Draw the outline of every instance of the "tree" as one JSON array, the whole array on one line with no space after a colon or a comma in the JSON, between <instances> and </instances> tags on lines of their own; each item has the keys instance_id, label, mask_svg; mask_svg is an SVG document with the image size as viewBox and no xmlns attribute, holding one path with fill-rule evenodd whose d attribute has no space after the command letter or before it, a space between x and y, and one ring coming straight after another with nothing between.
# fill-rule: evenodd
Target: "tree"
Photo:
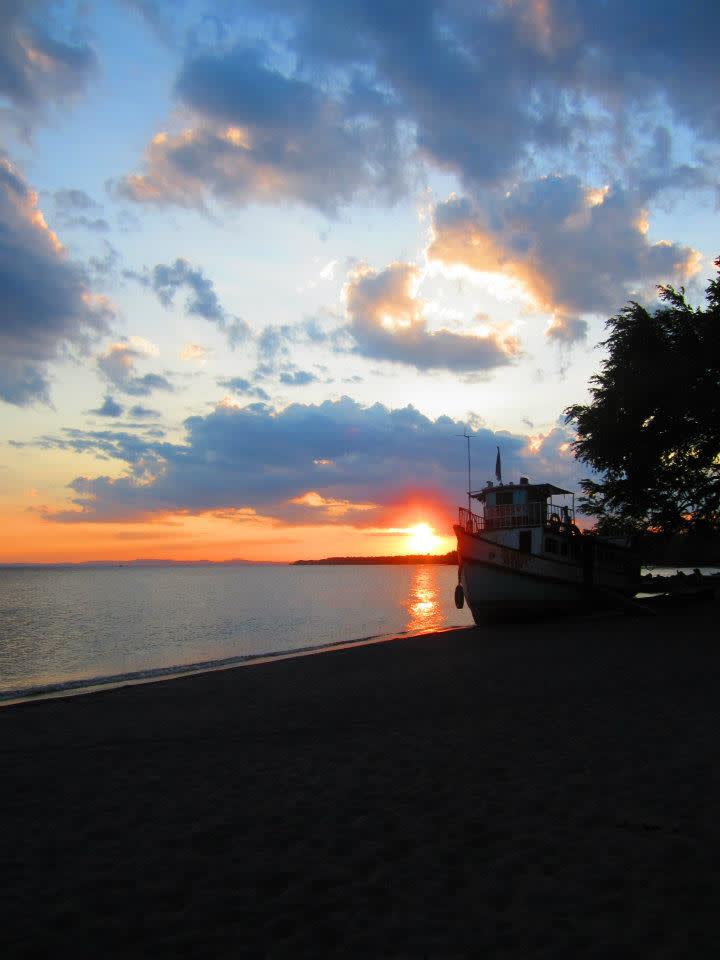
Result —
<instances>
[{"instance_id":1,"label":"tree","mask_svg":"<svg viewBox=\"0 0 720 960\"><path fill-rule=\"evenodd\" d=\"M684 288L658 287L661 304L652 314L634 300L606 322L611 334L601 345L609 351L599 373L591 378L591 403L569 406L565 412L566 422L576 424L575 457L598 472L600 479L582 480L581 510L597 519L598 532L608 535L632 535L648 532L664 533L720 533L720 259L715 260L719 275L706 287L707 307L694 309L686 301Z\"/></svg>"}]
</instances>

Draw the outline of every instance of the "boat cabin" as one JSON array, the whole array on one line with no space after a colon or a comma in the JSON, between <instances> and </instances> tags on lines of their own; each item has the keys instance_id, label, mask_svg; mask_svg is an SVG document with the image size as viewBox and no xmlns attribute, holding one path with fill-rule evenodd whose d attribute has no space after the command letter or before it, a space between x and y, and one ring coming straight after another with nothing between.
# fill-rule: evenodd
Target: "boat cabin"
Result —
<instances>
[{"instance_id":1,"label":"boat cabin","mask_svg":"<svg viewBox=\"0 0 720 960\"><path fill-rule=\"evenodd\" d=\"M574 496L568 491L549 483L531 484L527 477L521 477L519 484L494 485L490 480L483 490L469 493L472 498L484 504L484 530L545 526L549 525L570 527L574 522ZM553 496L572 496L572 505L553 503Z\"/></svg>"},{"instance_id":2,"label":"boat cabin","mask_svg":"<svg viewBox=\"0 0 720 960\"><path fill-rule=\"evenodd\" d=\"M484 489L470 492L470 497L484 505L483 514L479 515L465 508L460 508L460 527L468 533L481 535L503 545L538 554L557 554L564 557L577 552L576 543L569 551L568 544L579 532L575 524L574 494L550 483L531 483L527 477L521 477L519 483L495 484L489 481ZM555 502L557 497L571 497L570 504Z\"/></svg>"},{"instance_id":3,"label":"boat cabin","mask_svg":"<svg viewBox=\"0 0 720 960\"><path fill-rule=\"evenodd\" d=\"M488 482L482 490L469 491L468 497L484 505L481 515L461 507L457 530L459 555L467 562L476 562L539 577L565 577L569 582L621 587L635 571L636 563L629 561L627 549L594 535L582 534L575 523L575 498L572 492L548 483L531 483L527 477L520 477L519 483Z\"/></svg>"}]
</instances>

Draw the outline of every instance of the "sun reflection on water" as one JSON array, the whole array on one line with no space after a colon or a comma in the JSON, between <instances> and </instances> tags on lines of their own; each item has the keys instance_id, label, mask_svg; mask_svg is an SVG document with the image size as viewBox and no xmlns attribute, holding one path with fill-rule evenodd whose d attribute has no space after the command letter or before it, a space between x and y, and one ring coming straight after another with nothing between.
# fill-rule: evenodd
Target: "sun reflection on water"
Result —
<instances>
[{"instance_id":1,"label":"sun reflection on water","mask_svg":"<svg viewBox=\"0 0 720 960\"><path fill-rule=\"evenodd\" d=\"M416 632L437 629L443 625L441 607L439 600L437 567L433 565L421 565L414 569L406 604L408 615L408 620L406 628L408 632Z\"/></svg>"}]
</instances>

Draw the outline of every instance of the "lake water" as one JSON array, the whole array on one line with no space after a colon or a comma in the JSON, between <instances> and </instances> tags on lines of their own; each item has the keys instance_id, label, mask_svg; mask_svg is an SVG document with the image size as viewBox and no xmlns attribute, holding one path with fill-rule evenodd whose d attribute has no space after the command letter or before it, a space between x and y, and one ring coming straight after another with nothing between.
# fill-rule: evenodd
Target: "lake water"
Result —
<instances>
[{"instance_id":1,"label":"lake water","mask_svg":"<svg viewBox=\"0 0 720 960\"><path fill-rule=\"evenodd\" d=\"M468 609L456 610L452 597L457 580L456 566L427 565L387 566L223 566L0 568L0 703L36 696L169 676L360 639L418 633L472 624ZM661 576L674 570L657 567L645 570Z\"/></svg>"},{"instance_id":2,"label":"lake water","mask_svg":"<svg viewBox=\"0 0 720 960\"><path fill-rule=\"evenodd\" d=\"M457 578L457 567L436 565L380 566L280 566L87 567L0 569L0 703L40 694L83 689L238 663L248 659L383 635L412 634L472 623L469 611L454 608L453 593Z\"/></svg>"}]
</instances>

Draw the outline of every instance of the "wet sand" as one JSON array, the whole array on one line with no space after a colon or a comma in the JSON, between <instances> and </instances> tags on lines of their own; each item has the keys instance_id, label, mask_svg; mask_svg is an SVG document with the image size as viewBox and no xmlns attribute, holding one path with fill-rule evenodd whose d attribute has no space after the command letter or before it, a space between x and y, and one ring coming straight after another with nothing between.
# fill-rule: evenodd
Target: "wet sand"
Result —
<instances>
[{"instance_id":1,"label":"wet sand","mask_svg":"<svg viewBox=\"0 0 720 960\"><path fill-rule=\"evenodd\" d=\"M649 617L617 617L459 631L0 710L0 871L3 955L185 956L608 957L624 950L637 957L710 956L720 937L720 764L720 651L717 602Z\"/></svg>"}]
</instances>

